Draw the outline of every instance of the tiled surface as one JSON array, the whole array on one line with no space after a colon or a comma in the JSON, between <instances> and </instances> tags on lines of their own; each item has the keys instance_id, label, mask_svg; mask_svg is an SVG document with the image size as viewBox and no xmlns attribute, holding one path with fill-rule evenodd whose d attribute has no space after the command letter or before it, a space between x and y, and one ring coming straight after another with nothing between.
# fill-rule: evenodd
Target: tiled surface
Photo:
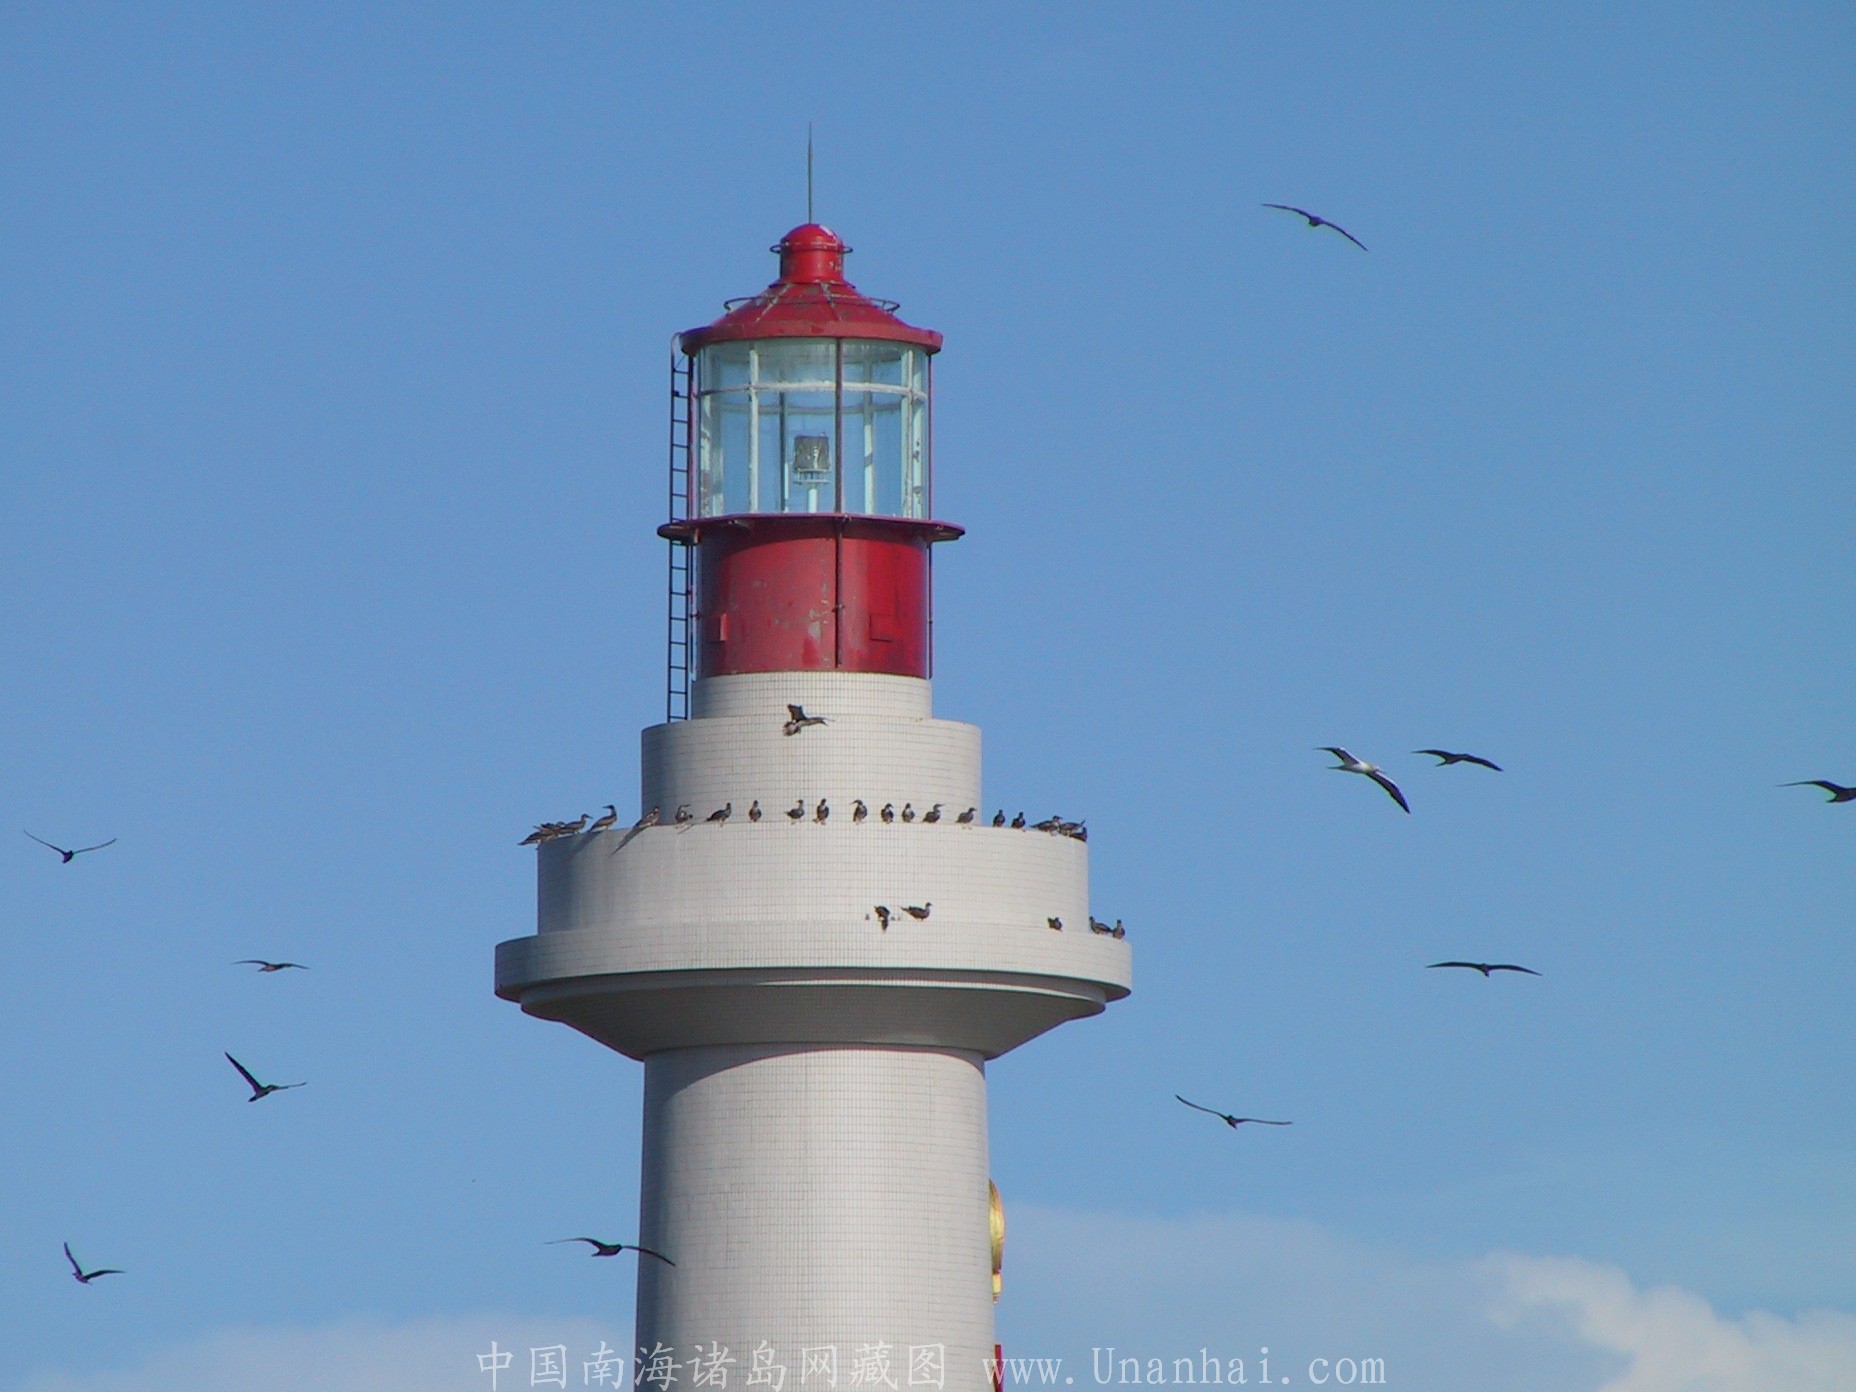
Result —
<instances>
[{"instance_id":1,"label":"tiled surface","mask_svg":"<svg viewBox=\"0 0 1856 1392\"><path fill-rule=\"evenodd\" d=\"M974 1058L932 1050L728 1048L672 1051L647 1061L640 1240L674 1259L675 1269L648 1260L640 1267L637 1342L683 1350L720 1341L747 1367L750 1351L765 1341L789 1367L788 1392L799 1386L801 1347L837 1346L841 1388L857 1349L883 1341L893 1347L895 1385L907 1388L907 1348L943 1345L948 1388L982 1392L993 1338L987 1203L987 1142L983 1070Z\"/></svg>"}]
</instances>

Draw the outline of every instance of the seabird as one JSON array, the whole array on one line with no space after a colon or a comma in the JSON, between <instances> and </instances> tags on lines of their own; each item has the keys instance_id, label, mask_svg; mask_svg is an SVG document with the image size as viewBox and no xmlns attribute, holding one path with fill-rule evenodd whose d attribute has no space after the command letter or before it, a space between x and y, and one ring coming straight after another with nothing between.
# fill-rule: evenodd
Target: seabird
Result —
<instances>
[{"instance_id":1,"label":"seabird","mask_svg":"<svg viewBox=\"0 0 1856 1392\"><path fill-rule=\"evenodd\" d=\"M815 821L821 825L826 823L830 815L827 799L821 797L815 812Z\"/></svg>"},{"instance_id":2,"label":"seabird","mask_svg":"<svg viewBox=\"0 0 1856 1392\"><path fill-rule=\"evenodd\" d=\"M1003 828L1006 824L1006 818L1002 808L996 812L994 819L992 819L991 826L995 828Z\"/></svg>"},{"instance_id":3,"label":"seabird","mask_svg":"<svg viewBox=\"0 0 1856 1392\"><path fill-rule=\"evenodd\" d=\"M1090 931L1093 933L1107 935L1112 934L1113 928L1107 923L1096 919L1091 915L1089 921Z\"/></svg>"},{"instance_id":4,"label":"seabird","mask_svg":"<svg viewBox=\"0 0 1856 1392\"><path fill-rule=\"evenodd\" d=\"M127 1274L119 1269L97 1269L85 1273L66 1242L63 1247L64 1253L71 1265L74 1278L81 1284L86 1284L98 1277L111 1274Z\"/></svg>"},{"instance_id":5,"label":"seabird","mask_svg":"<svg viewBox=\"0 0 1856 1392\"><path fill-rule=\"evenodd\" d=\"M588 834L606 831L615 825L618 819L615 805L607 804L605 812L588 827Z\"/></svg>"},{"instance_id":6,"label":"seabird","mask_svg":"<svg viewBox=\"0 0 1856 1392\"><path fill-rule=\"evenodd\" d=\"M553 1240L543 1245L559 1245L563 1243L586 1242L594 1248L590 1255L596 1258L613 1257L624 1251L631 1251L650 1256L673 1266L676 1264L661 1253L635 1245L619 1243L608 1243L592 1237L578 1237L566 1239Z\"/></svg>"},{"instance_id":7,"label":"seabird","mask_svg":"<svg viewBox=\"0 0 1856 1392\"><path fill-rule=\"evenodd\" d=\"M1818 779L1787 783L1778 786L1817 786L1829 793L1828 803L1841 803L1856 800L1856 787L1846 787L1827 780Z\"/></svg>"},{"instance_id":8,"label":"seabird","mask_svg":"<svg viewBox=\"0 0 1856 1392\"><path fill-rule=\"evenodd\" d=\"M893 823L895 819L895 811L893 803L886 803L879 814L883 823Z\"/></svg>"},{"instance_id":9,"label":"seabird","mask_svg":"<svg viewBox=\"0 0 1856 1392\"><path fill-rule=\"evenodd\" d=\"M921 906L905 906L904 911L918 921L926 921L930 916L932 905L931 901Z\"/></svg>"},{"instance_id":10,"label":"seabird","mask_svg":"<svg viewBox=\"0 0 1856 1392\"><path fill-rule=\"evenodd\" d=\"M873 909L883 931L887 931L892 915L890 908L884 905L878 905Z\"/></svg>"},{"instance_id":11,"label":"seabird","mask_svg":"<svg viewBox=\"0 0 1856 1392\"><path fill-rule=\"evenodd\" d=\"M704 820L719 825L725 823L732 816L732 800L712 813Z\"/></svg>"},{"instance_id":12,"label":"seabird","mask_svg":"<svg viewBox=\"0 0 1856 1392\"><path fill-rule=\"evenodd\" d=\"M868 809L862 798L854 800L852 817L854 823L861 823L867 819Z\"/></svg>"},{"instance_id":13,"label":"seabird","mask_svg":"<svg viewBox=\"0 0 1856 1392\"><path fill-rule=\"evenodd\" d=\"M1027 824L1026 816L1021 810L1011 821L1010 826L1015 829L1025 829Z\"/></svg>"},{"instance_id":14,"label":"seabird","mask_svg":"<svg viewBox=\"0 0 1856 1392\"><path fill-rule=\"evenodd\" d=\"M661 808L653 805L653 808L638 819L615 846L610 854L616 855L632 839L644 830L656 825L661 818Z\"/></svg>"},{"instance_id":15,"label":"seabird","mask_svg":"<svg viewBox=\"0 0 1856 1392\"><path fill-rule=\"evenodd\" d=\"M694 820L693 815L690 810L688 804L681 804L677 807L674 817L675 824L680 827L688 825Z\"/></svg>"},{"instance_id":16,"label":"seabird","mask_svg":"<svg viewBox=\"0 0 1856 1392\"><path fill-rule=\"evenodd\" d=\"M306 1083L279 1085L260 1084L247 1069L227 1052L225 1057L254 1091L247 1102L254 1102L274 1092L305 1086Z\"/></svg>"},{"instance_id":17,"label":"seabird","mask_svg":"<svg viewBox=\"0 0 1856 1392\"><path fill-rule=\"evenodd\" d=\"M1467 763L1484 767L1494 771L1502 771L1500 766L1487 759L1473 754L1452 752L1439 749L1419 749L1412 753L1433 756L1439 760L1439 767L1460 763Z\"/></svg>"},{"instance_id":18,"label":"seabird","mask_svg":"<svg viewBox=\"0 0 1856 1392\"><path fill-rule=\"evenodd\" d=\"M911 803L905 803L904 807L901 814L901 820L905 823L912 823L915 819L915 814Z\"/></svg>"},{"instance_id":19,"label":"seabird","mask_svg":"<svg viewBox=\"0 0 1856 1392\"><path fill-rule=\"evenodd\" d=\"M957 824L967 825L974 822L977 812L977 807L969 807L966 811L957 816L956 820Z\"/></svg>"},{"instance_id":20,"label":"seabird","mask_svg":"<svg viewBox=\"0 0 1856 1392\"><path fill-rule=\"evenodd\" d=\"M1301 208L1290 205L1271 203L1263 203L1263 207L1293 212L1305 218L1310 228L1315 229L1325 226L1339 233L1364 251L1368 249L1358 239L1337 224Z\"/></svg>"},{"instance_id":21,"label":"seabird","mask_svg":"<svg viewBox=\"0 0 1856 1392\"><path fill-rule=\"evenodd\" d=\"M924 823L938 823L941 818L941 811L943 804L937 802L928 813L924 814L922 819Z\"/></svg>"},{"instance_id":22,"label":"seabird","mask_svg":"<svg viewBox=\"0 0 1856 1392\"><path fill-rule=\"evenodd\" d=\"M1051 930L1059 931L1063 931L1063 924L1060 917L1053 916L1047 918L1047 925Z\"/></svg>"},{"instance_id":23,"label":"seabird","mask_svg":"<svg viewBox=\"0 0 1856 1392\"><path fill-rule=\"evenodd\" d=\"M1249 1123L1281 1126L1293 1124L1288 1121L1276 1121L1250 1117L1240 1117L1219 1112L1214 1109L1192 1103L1176 1094L1176 1099L1189 1107L1218 1117L1234 1129L1242 1124Z\"/></svg>"},{"instance_id":24,"label":"seabird","mask_svg":"<svg viewBox=\"0 0 1856 1392\"><path fill-rule=\"evenodd\" d=\"M783 726L783 733L789 736L794 735L804 728L815 725L822 725L828 722L822 717L808 716L799 704L788 704L789 718Z\"/></svg>"},{"instance_id":25,"label":"seabird","mask_svg":"<svg viewBox=\"0 0 1856 1392\"><path fill-rule=\"evenodd\" d=\"M787 812L787 818L796 823L806 816L804 799L800 798L796 803L794 807Z\"/></svg>"},{"instance_id":26,"label":"seabird","mask_svg":"<svg viewBox=\"0 0 1856 1392\"><path fill-rule=\"evenodd\" d=\"M589 814L582 813L578 820L561 824L560 835L577 835L587 826L590 820Z\"/></svg>"},{"instance_id":27,"label":"seabird","mask_svg":"<svg viewBox=\"0 0 1856 1392\"><path fill-rule=\"evenodd\" d=\"M747 814L750 822L758 823L762 816L762 811L757 798L752 803Z\"/></svg>"},{"instance_id":28,"label":"seabird","mask_svg":"<svg viewBox=\"0 0 1856 1392\"><path fill-rule=\"evenodd\" d=\"M272 973L287 969L309 969L300 964L286 961L282 962L273 962L262 959L240 959L235 965L247 964L256 966L260 973Z\"/></svg>"},{"instance_id":29,"label":"seabird","mask_svg":"<svg viewBox=\"0 0 1856 1392\"><path fill-rule=\"evenodd\" d=\"M40 844L56 851L61 855L63 863L70 863L75 856L104 848L114 844L118 838L112 838L108 841L91 846L67 850L56 846L28 832L22 832L31 839Z\"/></svg>"},{"instance_id":30,"label":"seabird","mask_svg":"<svg viewBox=\"0 0 1856 1392\"><path fill-rule=\"evenodd\" d=\"M1539 972L1519 965L1502 963L1483 963L1463 961L1446 961L1428 965L1427 969L1446 968L1464 968L1478 971L1487 979L1492 972L1501 971L1516 972L1539 976Z\"/></svg>"},{"instance_id":31,"label":"seabird","mask_svg":"<svg viewBox=\"0 0 1856 1392\"><path fill-rule=\"evenodd\" d=\"M1344 771L1369 777L1386 791L1391 798L1409 815L1410 809L1404 796L1395 783L1374 764L1357 758L1341 747L1326 746L1318 748L1331 753L1341 762L1334 767L1335 771Z\"/></svg>"},{"instance_id":32,"label":"seabird","mask_svg":"<svg viewBox=\"0 0 1856 1392\"><path fill-rule=\"evenodd\" d=\"M1117 939L1121 939L1125 937L1125 930L1122 920L1118 918L1115 923L1111 932L1111 936Z\"/></svg>"}]
</instances>

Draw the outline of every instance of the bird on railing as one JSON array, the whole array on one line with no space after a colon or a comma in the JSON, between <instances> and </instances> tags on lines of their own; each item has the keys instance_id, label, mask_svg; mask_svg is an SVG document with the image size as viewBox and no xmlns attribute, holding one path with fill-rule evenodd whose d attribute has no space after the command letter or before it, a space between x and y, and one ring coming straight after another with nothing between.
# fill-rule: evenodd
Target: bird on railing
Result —
<instances>
[{"instance_id":1,"label":"bird on railing","mask_svg":"<svg viewBox=\"0 0 1856 1392\"><path fill-rule=\"evenodd\" d=\"M868 807L860 797L853 802L852 822L860 824L868 818Z\"/></svg>"},{"instance_id":2,"label":"bird on railing","mask_svg":"<svg viewBox=\"0 0 1856 1392\"><path fill-rule=\"evenodd\" d=\"M1113 931L1112 926L1091 916L1089 922L1090 931L1095 934L1110 935Z\"/></svg>"},{"instance_id":3,"label":"bird on railing","mask_svg":"<svg viewBox=\"0 0 1856 1392\"><path fill-rule=\"evenodd\" d=\"M938 823L941 819L942 803L936 803L928 813L924 814L922 820L925 824Z\"/></svg>"},{"instance_id":4,"label":"bird on railing","mask_svg":"<svg viewBox=\"0 0 1856 1392\"><path fill-rule=\"evenodd\" d=\"M786 813L789 820L796 823L804 819L806 812L806 804L802 797L796 802L795 806Z\"/></svg>"},{"instance_id":5,"label":"bird on railing","mask_svg":"<svg viewBox=\"0 0 1856 1392\"><path fill-rule=\"evenodd\" d=\"M1002 809L999 808L991 822L991 826L995 828L1002 828L1006 826L1006 818Z\"/></svg>"},{"instance_id":6,"label":"bird on railing","mask_svg":"<svg viewBox=\"0 0 1856 1392\"><path fill-rule=\"evenodd\" d=\"M822 825L826 823L830 815L827 799L821 798L816 808L815 819L816 823Z\"/></svg>"},{"instance_id":7,"label":"bird on railing","mask_svg":"<svg viewBox=\"0 0 1856 1392\"><path fill-rule=\"evenodd\" d=\"M695 820L688 804L680 804L677 808L673 819L675 824L680 828L688 825Z\"/></svg>"},{"instance_id":8,"label":"bird on railing","mask_svg":"<svg viewBox=\"0 0 1856 1392\"><path fill-rule=\"evenodd\" d=\"M607 830L616 825L618 817L615 805L608 804L605 812L588 827L588 834L598 833Z\"/></svg>"},{"instance_id":9,"label":"bird on railing","mask_svg":"<svg viewBox=\"0 0 1856 1392\"><path fill-rule=\"evenodd\" d=\"M892 824L895 820L896 815L893 803L886 803L881 810L880 815L882 821L887 824Z\"/></svg>"},{"instance_id":10,"label":"bird on railing","mask_svg":"<svg viewBox=\"0 0 1856 1392\"><path fill-rule=\"evenodd\" d=\"M724 803L724 806L711 813L705 820L709 823L720 825L726 823L732 815L732 801Z\"/></svg>"},{"instance_id":11,"label":"bird on railing","mask_svg":"<svg viewBox=\"0 0 1856 1392\"><path fill-rule=\"evenodd\" d=\"M925 921L929 918L932 907L931 901L921 906L905 906L904 911L917 921Z\"/></svg>"},{"instance_id":12,"label":"bird on railing","mask_svg":"<svg viewBox=\"0 0 1856 1392\"><path fill-rule=\"evenodd\" d=\"M957 816L956 820L957 824L964 825L968 825L974 822L977 812L977 807L969 807L966 811Z\"/></svg>"},{"instance_id":13,"label":"bird on railing","mask_svg":"<svg viewBox=\"0 0 1856 1392\"><path fill-rule=\"evenodd\" d=\"M758 799L754 799L747 814L751 823L758 823L761 819L763 814Z\"/></svg>"},{"instance_id":14,"label":"bird on railing","mask_svg":"<svg viewBox=\"0 0 1856 1392\"><path fill-rule=\"evenodd\" d=\"M915 813L911 803L905 803L904 807L901 814L901 820L905 823L912 823L915 819Z\"/></svg>"},{"instance_id":15,"label":"bird on railing","mask_svg":"<svg viewBox=\"0 0 1856 1392\"><path fill-rule=\"evenodd\" d=\"M1010 826L1015 829L1025 829L1027 824L1027 818L1021 810L1011 821Z\"/></svg>"}]
</instances>

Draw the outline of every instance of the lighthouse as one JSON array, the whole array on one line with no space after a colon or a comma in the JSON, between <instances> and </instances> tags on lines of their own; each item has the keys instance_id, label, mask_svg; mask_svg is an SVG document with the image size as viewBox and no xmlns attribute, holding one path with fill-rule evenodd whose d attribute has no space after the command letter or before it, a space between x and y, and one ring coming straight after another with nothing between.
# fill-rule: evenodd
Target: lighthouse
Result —
<instances>
[{"instance_id":1,"label":"lighthouse","mask_svg":"<svg viewBox=\"0 0 1856 1392\"><path fill-rule=\"evenodd\" d=\"M996 1210L989 1196L986 1070L992 1060L1064 1022L1097 1014L1131 989L1129 945L1090 916L1086 840L1075 825L993 826L982 791L980 730L933 714L932 551L962 532L934 515L933 360L943 341L845 280L846 244L824 226L807 222L778 242L779 279L675 340L671 383L667 720L642 731L640 828L552 836L538 847L538 931L497 946L495 991L531 1016L564 1023L645 1066L638 1242L670 1259L640 1261L635 1328L639 1385L793 1388L991 1388Z\"/></svg>"}]
</instances>

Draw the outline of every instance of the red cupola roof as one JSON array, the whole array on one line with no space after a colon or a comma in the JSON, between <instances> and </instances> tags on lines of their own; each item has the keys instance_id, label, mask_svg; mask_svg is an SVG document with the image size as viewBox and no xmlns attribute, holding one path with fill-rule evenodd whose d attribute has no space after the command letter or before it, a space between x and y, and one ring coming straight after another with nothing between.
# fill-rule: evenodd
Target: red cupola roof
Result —
<instances>
[{"instance_id":1,"label":"red cupola roof","mask_svg":"<svg viewBox=\"0 0 1856 1392\"><path fill-rule=\"evenodd\" d=\"M820 224L808 223L792 229L772 250L780 255L780 277L757 296L727 302L725 315L706 326L685 331L680 346L687 355L715 342L782 337L852 338L899 341L919 345L932 354L942 346L942 334L909 325L895 315L896 302L869 298L844 279L844 258L851 249L834 233Z\"/></svg>"}]
</instances>

